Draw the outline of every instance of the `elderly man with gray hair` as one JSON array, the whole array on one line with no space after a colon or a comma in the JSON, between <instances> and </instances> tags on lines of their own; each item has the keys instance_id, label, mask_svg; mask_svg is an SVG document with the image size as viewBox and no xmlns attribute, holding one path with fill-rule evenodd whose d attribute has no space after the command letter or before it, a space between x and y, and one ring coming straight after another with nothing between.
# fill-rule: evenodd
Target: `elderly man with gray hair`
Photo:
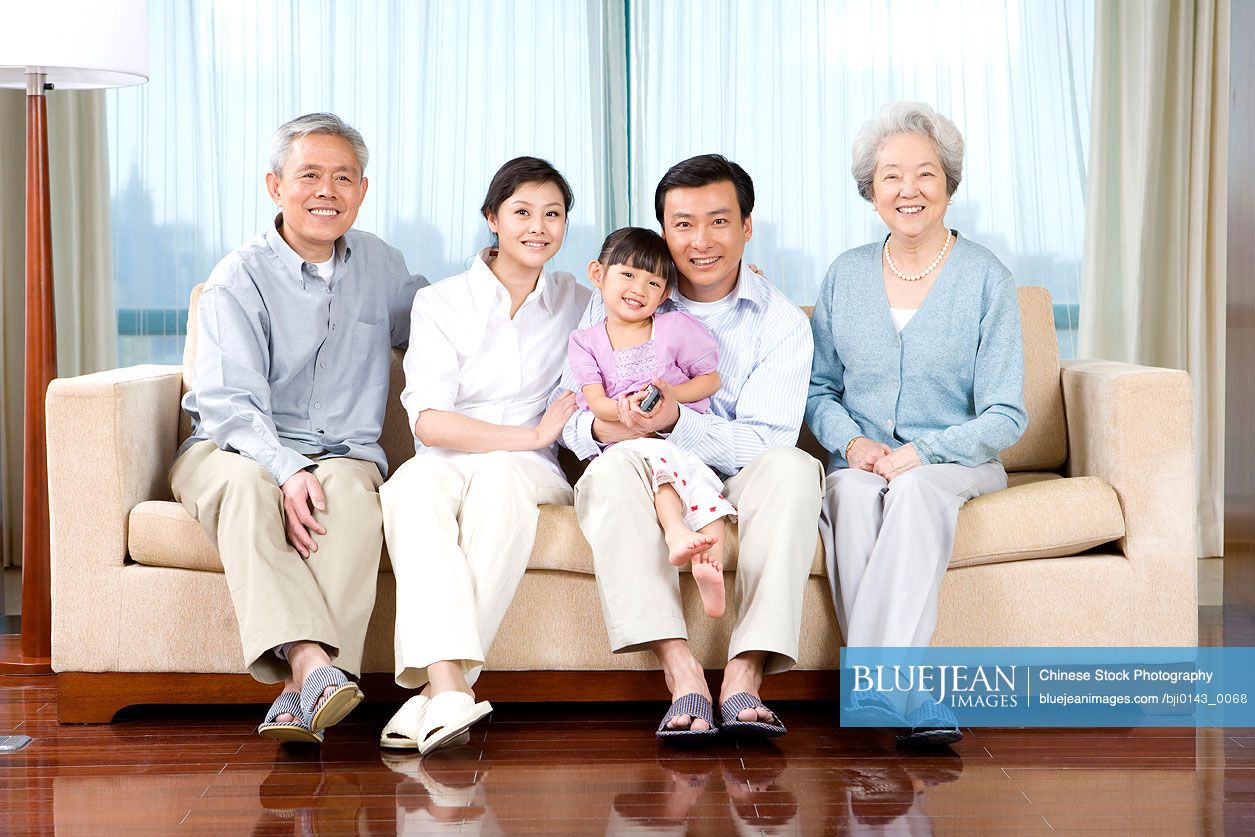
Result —
<instances>
[{"instance_id":1,"label":"elderly man with gray hair","mask_svg":"<svg viewBox=\"0 0 1255 837\"><path fill-rule=\"evenodd\" d=\"M388 392L391 348L407 343L412 299L426 280L409 274L401 253L370 234L351 229L367 190L367 148L359 132L332 114L315 113L286 122L274 135L265 187L279 210L272 227L219 261L205 286L196 315L199 334L192 385L182 404L194 426L170 472L174 496L197 518L219 551L236 613L246 665L257 680L285 684L257 732L282 742L322 742L324 729L342 720L363 698L360 688L346 677L359 675L366 630L373 607L382 540L382 520L377 490L388 467L379 443Z\"/></svg>"}]
</instances>

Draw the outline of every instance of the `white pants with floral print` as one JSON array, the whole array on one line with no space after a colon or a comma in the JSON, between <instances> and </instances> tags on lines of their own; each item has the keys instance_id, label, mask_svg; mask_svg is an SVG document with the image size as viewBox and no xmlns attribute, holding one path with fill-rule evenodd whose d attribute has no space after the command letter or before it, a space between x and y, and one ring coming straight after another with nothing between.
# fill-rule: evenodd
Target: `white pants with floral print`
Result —
<instances>
[{"instance_id":1,"label":"white pants with floral print","mask_svg":"<svg viewBox=\"0 0 1255 837\"><path fill-rule=\"evenodd\" d=\"M685 524L694 532L716 520L726 516L735 520L737 512L733 504L723 496L723 480L707 465L695 456L662 439L645 438L620 442L615 446L635 450L644 457L653 474L653 489L656 494L664 485L671 484L683 503Z\"/></svg>"}]
</instances>

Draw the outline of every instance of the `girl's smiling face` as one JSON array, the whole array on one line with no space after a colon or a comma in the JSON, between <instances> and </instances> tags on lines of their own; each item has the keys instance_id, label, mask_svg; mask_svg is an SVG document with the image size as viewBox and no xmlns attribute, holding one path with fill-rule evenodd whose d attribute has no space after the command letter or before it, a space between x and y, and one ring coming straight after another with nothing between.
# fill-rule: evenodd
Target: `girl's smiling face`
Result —
<instances>
[{"instance_id":1,"label":"girl's smiling face","mask_svg":"<svg viewBox=\"0 0 1255 837\"><path fill-rule=\"evenodd\" d=\"M594 260L589 266L589 278L602 292L604 308L609 319L624 323L636 323L648 320L667 296L666 280L660 275L626 264L618 264L607 267Z\"/></svg>"}]
</instances>

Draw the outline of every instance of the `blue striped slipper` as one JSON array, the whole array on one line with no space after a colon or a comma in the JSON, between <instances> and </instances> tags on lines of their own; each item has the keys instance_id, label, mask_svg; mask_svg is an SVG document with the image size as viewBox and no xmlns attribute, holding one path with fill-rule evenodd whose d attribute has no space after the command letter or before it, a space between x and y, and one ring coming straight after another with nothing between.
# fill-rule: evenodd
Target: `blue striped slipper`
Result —
<instances>
[{"instance_id":1,"label":"blue striped slipper","mask_svg":"<svg viewBox=\"0 0 1255 837\"><path fill-rule=\"evenodd\" d=\"M769 738L783 736L787 730L776 714L769 709L771 716L771 722L753 721L739 721L736 716L743 710L755 708L767 708L759 698L746 692L741 692L733 695L722 703L720 709L723 730L733 735L751 738Z\"/></svg>"},{"instance_id":2,"label":"blue striped slipper","mask_svg":"<svg viewBox=\"0 0 1255 837\"><path fill-rule=\"evenodd\" d=\"M690 693L680 697L673 702L658 727L655 735L660 739L690 739L717 736L719 729L714 725L713 709L709 699L697 693ZM686 714L692 719L703 719L709 726L708 730L670 729L667 725L673 718Z\"/></svg>"},{"instance_id":3,"label":"blue striped slipper","mask_svg":"<svg viewBox=\"0 0 1255 837\"><path fill-rule=\"evenodd\" d=\"M957 719L949 707L929 699L908 714L906 721L912 729L897 736L898 745L927 747L942 746L957 742L964 737L957 724Z\"/></svg>"},{"instance_id":4,"label":"blue striped slipper","mask_svg":"<svg viewBox=\"0 0 1255 837\"><path fill-rule=\"evenodd\" d=\"M307 743L322 744L324 734L312 730L306 720L300 704L300 695L295 692L286 692L280 694L272 704L263 723L256 728L259 735L284 743ZM277 721L278 715L289 714L294 715L294 720L285 722Z\"/></svg>"},{"instance_id":5,"label":"blue striped slipper","mask_svg":"<svg viewBox=\"0 0 1255 837\"><path fill-rule=\"evenodd\" d=\"M300 694L300 706L305 718L309 719L309 726L316 733L339 722L364 699L364 695L355 683L349 681L343 672L332 666L322 666L306 676ZM330 686L336 687L329 695L323 696L323 692Z\"/></svg>"},{"instance_id":6,"label":"blue striped slipper","mask_svg":"<svg viewBox=\"0 0 1255 837\"><path fill-rule=\"evenodd\" d=\"M896 707L881 692L852 692L850 704L848 708L852 713L856 714L861 722L860 726L864 725L891 728L901 728L911 726Z\"/></svg>"}]
</instances>

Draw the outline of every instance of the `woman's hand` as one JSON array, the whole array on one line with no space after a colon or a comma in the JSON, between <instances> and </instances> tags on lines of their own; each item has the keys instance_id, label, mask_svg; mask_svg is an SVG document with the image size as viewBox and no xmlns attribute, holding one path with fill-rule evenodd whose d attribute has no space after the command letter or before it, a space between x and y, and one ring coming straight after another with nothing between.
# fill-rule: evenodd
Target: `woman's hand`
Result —
<instances>
[{"instance_id":1,"label":"woman's hand","mask_svg":"<svg viewBox=\"0 0 1255 837\"><path fill-rule=\"evenodd\" d=\"M850 467L865 471L872 472L877 462L891 453L891 449L885 445L860 436L850 447L847 460Z\"/></svg>"},{"instance_id":2,"label":"woman's hand","mask_svg":"<svg viewBox=\"0 0 1255 837\"><path fill-rule=\"evenodd\" d=\"M920 459L913 445L908 443L877 460L873 469L876 474L891 482L896 477L923 464Z\"/></svg>"},{"instance_id":3,"label":"woman's hand","mask_svg":"<svg viewBox=\"0 0 1255 837\"><path fill-rule=\"evenodd\" d=\"M536 434L536 444L535 449L545 448L553 444L561 434L567 422L577 408L575 394L567 391L549 406L534 429Z\"/></svg>"}]
</instances>

